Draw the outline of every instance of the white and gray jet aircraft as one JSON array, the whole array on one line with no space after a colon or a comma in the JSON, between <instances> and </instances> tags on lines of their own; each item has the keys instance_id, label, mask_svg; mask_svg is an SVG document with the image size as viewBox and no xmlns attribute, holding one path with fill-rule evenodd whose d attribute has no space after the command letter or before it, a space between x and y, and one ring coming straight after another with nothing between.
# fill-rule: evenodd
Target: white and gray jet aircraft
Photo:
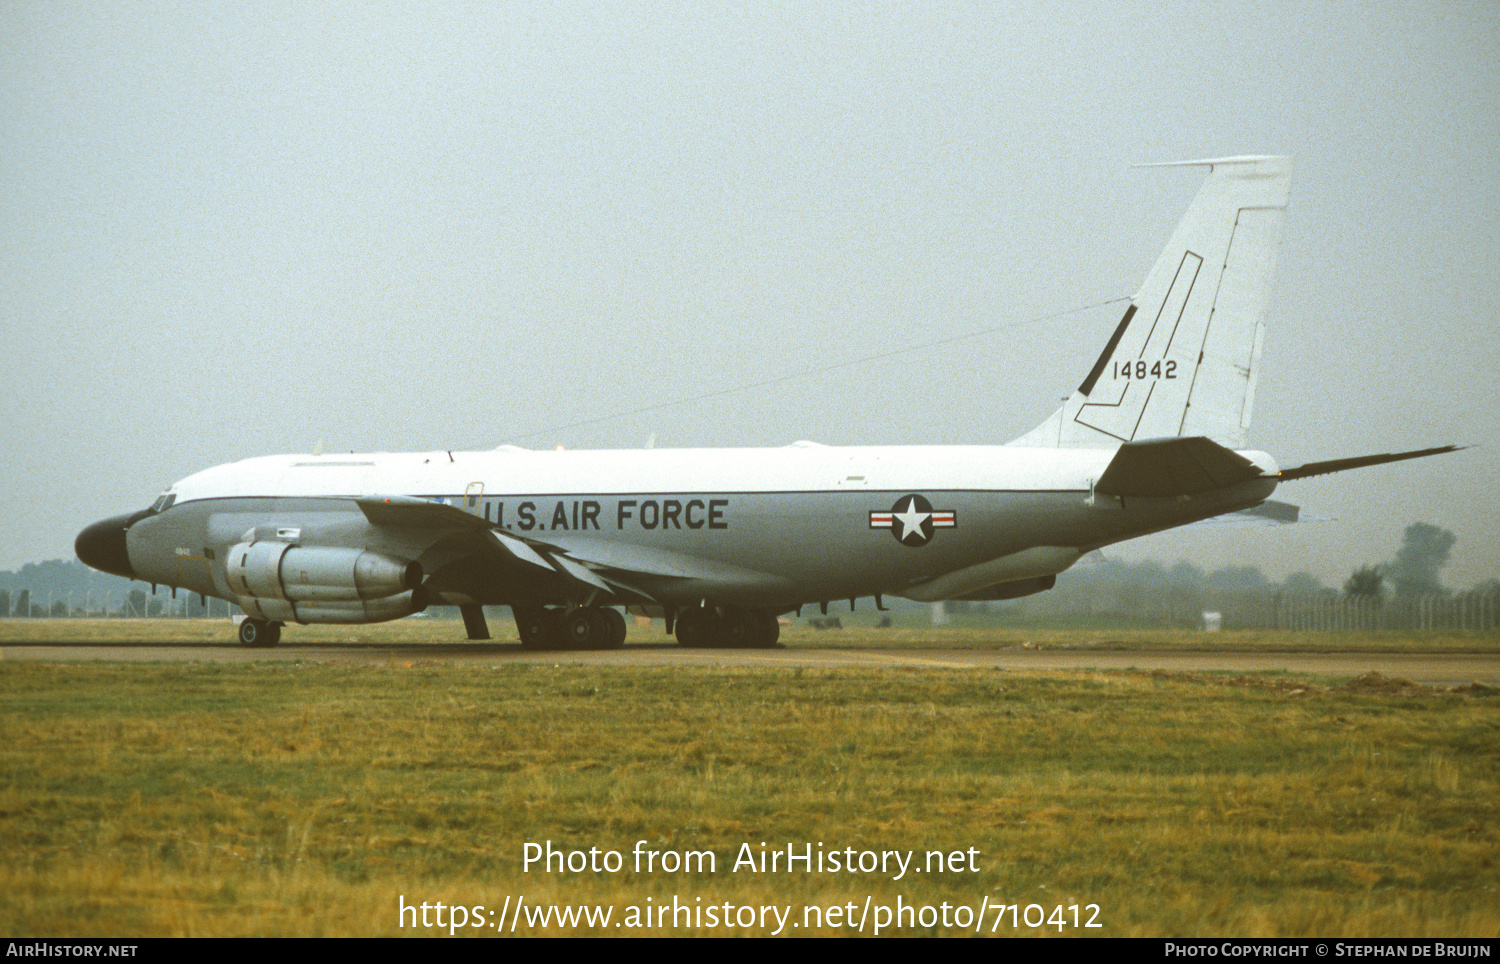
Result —
<instances>
[{"instance_id":1,"label":"white and gray jet aircraft","mask_svg":"<svg viewBox=\"0 0 1500 964\"><path fill-rule=\"evenodd\" d=\"M683 646L770 646L778 639L777 615L828 601L894 595L922 601L1008 599L1043 591L1083 555L1112 543L1229 514L1295 522L1297 507L1267 500L1282 481L1455 450L1453 446L1279 468L1269 454L1244 450L1264 331L1262 322L1291 181L1289 158L1258 156L1183 162L1209 167L1205 183L1079 389L1035 429L1005 446L832 447L802 441L780 448L536 452L508 446L485 452L274 456L244 460L191 475L173 485L147 509L92 524L75 540L78 558L100 571L232 601L247 613L237 632L244 646L274 646L284 623L367 623L398 619L435 604L460 606L470 638L488 638L482 606L512 606L523 645L534 648L610 648L625 641L622 605L661 616Z\"/></svg>"}]
</instances>

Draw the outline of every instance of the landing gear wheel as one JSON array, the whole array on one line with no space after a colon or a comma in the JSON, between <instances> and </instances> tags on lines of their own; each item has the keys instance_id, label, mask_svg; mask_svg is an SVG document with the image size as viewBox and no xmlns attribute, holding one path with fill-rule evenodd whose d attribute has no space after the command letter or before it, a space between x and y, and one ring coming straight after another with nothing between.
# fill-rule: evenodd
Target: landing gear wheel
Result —
<instances>
[{"instance_id":1,"label":"landing gear wheel","mask_svg":"<svg viewBox=\"0 0 1500 964\"><path fill-rule=\"evenodd\" d=\"M555 649L559 647L557 619L554 612L540 608L534 609L516 609L514 614L521 643L524 649L536 651Z\"/></svg>"},{"instance_id":2,"label":"landing gear wheel","mask_svg":"<svg viewBox=\"0 0 1500 964\"><path fill-rule=\"evenodd\" d=\"M759 646L758 639L760 626L753 611L736 608L727 609L721 619L720 645L729 648L749 648Z\"/></svg>"},{"instance_id":3,"label":"landing gear wheel","mask_svg":"<svg viewBox=\"0 0 1500 964\"><path fill-rule=\"evenodd\" d=\"M280 623L256 619L246 618L238 625L238 643L247 648L270 648L276 646L279 642L281 627Z\"/></svg>"},{"instance_id":4,"label":"landing gear wheel","mask_svg":"<svg viewBox=\"0 0 1500 964\"><path fill-rule=\"evenodd\" d=\"M607 626L607 632L601 648L610 649L617 649L623 647L627 632L625 619L618 610L610 608L600 610Z\"/></svg>"},{"instance_id":5,"label":"landing gear wheel","mask_svg":"<svg viewBox=\"0 0 1500 964\"><path fill-rule=\"evenodd\" d=\"M762 610L731 608L721 618L721 645L733 648L771 648L775 646L779 637L779 623L774 614Z\"/></svg>"},{"instance_id":6,"label":"landing gear wheel","mask_svg":"<svg viewBox=\"0 0 1500 964\"><path fill-rule=\"evenodd\" d=\"M693 607L682 611L677 615L675 623L675 634L680 645L686 647L709 647L718 645L718 620L715 613L702 607Z\"/></svg>"},{"instance_id":7,"label":"landing gear wheel","mask_svg":"<svg viewBox=\"0 0 1500 964\"><path fill-rule=\"evenodd\" d=\"M757 623L757 628L753 645L759 648L775 648L778 644L780 629L780 623L776 615L765 611L756 611L754 615Z\"/></svg>"},{"instance_id":8,"label":"landing gear wheel","mask_svg":"<svg viewBox=\"0 0 1500 964\"><path fill-rule=\"evenodd\" d=\"M561 621L562 636L568 649L581 650L605 648L604 641L610 634L610 629L602 610L590 608L579 608L565 615Z\"/></svg>"}]
</instances>

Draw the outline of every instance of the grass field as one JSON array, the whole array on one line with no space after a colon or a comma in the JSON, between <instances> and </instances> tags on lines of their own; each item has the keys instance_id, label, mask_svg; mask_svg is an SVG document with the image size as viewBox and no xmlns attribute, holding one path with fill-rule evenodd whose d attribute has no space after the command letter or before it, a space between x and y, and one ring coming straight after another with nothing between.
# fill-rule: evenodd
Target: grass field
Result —
<instances>
[{"instance_id":1,"label":"grass field","mask_svg":"<svg viewBox=\"0 0 1500 964\"><path fill-rule=\"evenodd\" d=\"M292 661L245 663L0 663L0 887L0 930L24 936L448 934L399 915L401 904L462 905L472 921L506 908L594 904L612 908L609 926L517 924L518 933L766 934L776 922L745 924L739 907L791 909L783 933L849 933L866 908L924 908L884 933L974 933L982 934L1484 936L1500 934L1500 702L1489 689L1447 693L1384 682L1200 674L569 666L392 659L354 666ZM766 850L908 852L945 854L944 872L756 872L732 869L744 846L755 856ZM557 849L620 854L620 870L523 870L524 844L549 842ZM634 869L636 843L662 854L713 853L714 870ZM627 923L674 901L697 912L647 928ZM703 908L728 904L732 927L706 925ZM834 644L830 634L796 630L791 645ZM1062 923L1028 928L1026 905ZM318 630L344 640L374 631ZM1045 645L1098 644L1083 635ZM492 927L463 927L458 934L494 935ZM81 624L54 638L84 638Z\"/></svg>"}]
</instances>

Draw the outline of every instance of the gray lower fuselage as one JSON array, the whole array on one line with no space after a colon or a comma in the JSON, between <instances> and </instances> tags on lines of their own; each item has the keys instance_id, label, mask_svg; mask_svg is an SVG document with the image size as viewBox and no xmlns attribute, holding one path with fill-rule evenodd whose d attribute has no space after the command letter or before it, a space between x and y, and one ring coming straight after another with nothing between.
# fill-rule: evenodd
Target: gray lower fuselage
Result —
<instances>
[{"instance_id":1,"label":"gray lower fuselage","mask_svg":"<svg viewBox=\"0 0 1500 964\"><path fill-rule=\"evenodd\" d=\"M921 490L931 510L920 524L892 518L915 493L905 490L595 493L484 495L463 507L503 531L558 547L604 574L623 573L609 602L689 605L701 602L785 611L807 603L881 594L931 598L912 587L928 586L945 576L1041 547L1065 547L1053 569L1060 571L1079 555L1112 543L1257 505L1273 492L1274 481L1258 480L1186 498L1111 498L1082 489L1039 491ZM352 497L212 497L184 502L130 524L126 537L130 566L138 579L236 601L225 562L233 545L274 539L305 548L354 546L421 564L432 603L528 606L577 602L588 587L505 554L477 527L438 528L373 524ZM416 497L464 505L463 493L425 493ZM988 574L1003 577L1010 571L1002 564Z\"/></svg>"}]
</instances>

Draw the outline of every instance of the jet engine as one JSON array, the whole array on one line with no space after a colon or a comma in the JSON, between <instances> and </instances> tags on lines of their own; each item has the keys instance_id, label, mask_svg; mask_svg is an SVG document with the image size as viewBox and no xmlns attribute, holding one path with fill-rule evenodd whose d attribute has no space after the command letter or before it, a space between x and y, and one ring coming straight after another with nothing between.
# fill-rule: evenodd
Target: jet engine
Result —
<instances>
[{"instance_id":1,"label":"jet engine","mask_svg":"<svg viewBox=\"0 0 1500 964\"><path fill-rule=\"evenodd\" d=\"M304 624L359 624L394 620L425 610L429 604L430 594L423 586L414 590L378 600L366 600L343 603L316 603L240 597L237 601L248 617L273 622L294 622Z\"/></svg>"},{"instance_id":2,"label":"jet engine","mask_svg":"<svg viewBox=\"0 0 1500 964\"><path fill-rule=\"evenodd\" d=\"M331 547L300 547L279 541L238 543L230 549L226 561L228 584L247 616L268 621L310 623L365 623L397 619L426 609L429 597L422 585L422 565L366 550Z\"/></svg>"}]
</instances>

